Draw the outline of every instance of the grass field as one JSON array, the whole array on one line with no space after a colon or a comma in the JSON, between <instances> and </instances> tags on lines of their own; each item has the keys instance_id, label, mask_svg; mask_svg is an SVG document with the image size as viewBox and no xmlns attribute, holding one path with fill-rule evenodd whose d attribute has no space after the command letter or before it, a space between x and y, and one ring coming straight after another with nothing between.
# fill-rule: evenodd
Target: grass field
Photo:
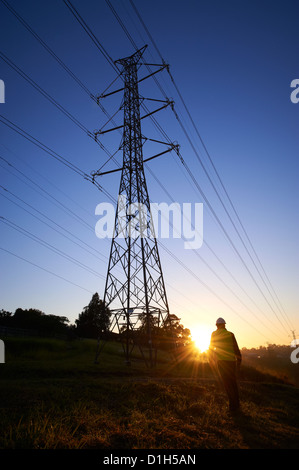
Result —
<instances>
[{"instance_id":1,"label":"grass field","mask_svg":"<svg viewBox=\"0 0 299 470\"><path fill-rule=\"evenodd\" d=\"M126 366L118 343L107 343L101 356L99 365L94 364L96 341L88 340L68 342L60 340L40 339L19 339L9 338L5 340L6 352L6 364L1 364L0 387L0 404L1 424L0 449L254 449L299 448L299 389L290 384L284 383L275 376L262 374L244 365L241 372L240 391L243 413L234 417L227 413L226 397L213 376L207 364L191 357L177 365L162 356L155 370L148 370L137 356L130 367Z\"/></svg>"}]
</instances>

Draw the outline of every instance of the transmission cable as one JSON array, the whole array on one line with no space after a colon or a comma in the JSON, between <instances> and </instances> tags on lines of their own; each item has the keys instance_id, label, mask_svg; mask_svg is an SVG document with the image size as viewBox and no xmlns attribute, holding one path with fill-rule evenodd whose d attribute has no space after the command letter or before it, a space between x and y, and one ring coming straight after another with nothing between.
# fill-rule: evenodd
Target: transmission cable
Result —
<instances>
[{"instance_id":1,"label":"transmission cable","mask_svg":"<svg viewBox=\"0 0 299 470\"><path fill-rule=\"evenodd\" d=\"M280 305L280 308L277 304L257 267L252 259L253 262L260 276L278 309L286 314L280 301L270 280L253 245L243 224L231 199L227 191L218 171L198 129L192 117L190 112L180 91L169 68L167 68L167 71L184 107L195 131L215 172L216 175L239 222L247 239L266 278L276 298ZM133 0L130 0L130 3L150 39L160 58L163 64L165 62L159 49L150 32L146 26L139 12L134 4Z\"/></svg>"},{"instance_id":2,"label":"transmission cable","mask_svg":"<svg viewBox=\"0 0 299 470\"><path fill-rule=\"evenodd\" d=\"M40 245L45 247L51 251L66 259L76 265L94 275L100 278L105 279L103 275L94 270L63 251L50 244L44 240L21 227L13 222L2 216L0 216L0 221L25 236L40 244Z\"/></svg>"},{"instance_id":3,"label":"transmission cable","mask_svg":"<svg viewBox=\"0 0 299 470\"><path fill-rule=\"evenodd\" d=\"M15 9L5 0L0 0L11 12L26 29L34 36L37 40L47 51L65 70L79 85L91 98L95 98L91 92L73 72L67 66L55 53L45 42L33 29Z\"/></svg>"},{"instance_id":4,"label":"transmission cable","mask_svg":"<svg viewBox=\"0 0 299 470\"><path fill-rule=\"evenodd\" d=\"M0 195L14 204L38 220L70 241L78 246L82 249L91 254L92 256L96 256L101 262L106 262L108 258L100 253L96 249L62 226L40 211L6 188L0 184L0 188L7 193L11 195L18 200L39 214L47 220L68 234L63 233L59 230L55 228L48 223L41 219L30 211L26 209L16 202L11 199L5 194L0 193ZM96 253L93 253L71 238L68 235L74 238L87 247L94 251ZM99 255L101 255L104 259L100 258Z\"/></svg>"},{"instance_id":5,"label":"transmission cable","mask_svg":"<svg viewBox=\"0 0 299 470\"><path fill-rule=\"evenodd\" d=\"M256 330L259 334L263 336L267 339L263 333L259 330L251 323L249 322L242 316L230 305L223 299L212 289L203 281L189 268L173 253L159 240L158 242L159 246L161 246L163 250L167 252L169 256L170 256L179 264L190 274L208 290L225 305L232 311L240 318L244 321L252 328Z\"/></svg>"},{"instance_id":6,"label":"transmission cable","mask_svg":"<svg viewBox=\"0 0 299 470\"><path fill-rule=\"evenodd\" d=\"M38 147L46 153L85 179L93 184L110 199L115 203L115 199L103 188L95 181L92 178L92 177L79 168L64 157L60 155L56 152L28 133L8 119L1 115L0 116L0 121L8 127Z\"/></svg>"},{"instance_id":7,"label":"transmission cable","mask_svg":"<svg viewBox=\"0 0 299 470\"><path fill-rule=\"evenodd\" d=\"M229 236L224 228L223 224L221 223L219 218L217 217L215 212L201 189L200 191L205 200L213 214L216 219L220 225L226 236L232 245L232 246L244 265L250 275L250 276L256 285L266 301L280 323L285 330L285 327L281 321L278 317L275 311L258 284L248 267L244 260L237 249ZM112 6L110 1L106 0L106 2L109 6L116 17L121 26L126 33L129 39L132 43L136 50L137 48L136 44L131 36L127 31L122 21L117 14ZM184 161L180 155L181 161L187 170L191 179L195 182L198 189L200 189L195 179L193 174Z\"/></svg>"},{"instance_id":8,"label":"transmission cable","mask_svg":"<svg viewBox=\"0 0 299 470\"><path fill-rule=\"evenodd\" d=\"M265 315L264 313L254 300L245 290L235 277L231 272L225 265L209 244L205 240L205 245L212 253L218 261L239 287L244 293L254 304L261 312ZM255 314L251 311L249 307L244 304L244 303L239 297L224 281L215 271L199 254L197 250L193 250L196 256L200 258L201 260L213 273L238 299L255 317ZM147 170L152 176L168 197L172 202L175 202L173 198L163 184L159 179L147 165ZM187 221L191 222L188 218Z\"/></svg>"},{"instance_id":9,"label":"transmission cable","mask_svg":"<svg viewBox=\"0 0 299 470\"><path fill-rule=\"evenodd\" d=\"M22 70L13 62L2 52L0 50L0 58L5 62L12 68L23 78L40 93L55 106L64 114L75 123L78 127L89 135L90 135L90 131L76 118L70 113L52 97L44 90L32 79Z\"/></svg>"},{"instance_id":10,"label":"transmission cable","mask_svg":"<svg viewBox=\"0 0 299 470\"><path fill-rule=\"evenodd\" d=\"M0 114L0 121L8 127L44 151L64 165L84 178L89 179L89 175L68 160L49 148L38 140L8 119L4 116Z\"/></svg>"},{"instance_id":11,"label":"transmission cable","mask_svg":"<svg viewBox=\"0 0 299 470\"><path fill-rule=\"evenodd\" d=\"M88 130L85 128L84 130L86 131L86 129L88 133ZM65 1L64 3L66 3ZM69 1L68 3L70 3ZM81 18L82 18L82 17L81 16ZM84 27L84 29L85 29L85 28ZM111 58L110 57L110 59L111 59ZM9 65L10 65L10 64L9 63Z\"/></svg>"},{"instance_id":12,"label":"transmission cable","mask_svg":"<svg viewBox=\"0 0 299 470\"><path fill-rule=\"evenodd\" d=\"M21 175L29 181L31 185L18 176L13 173L10 169L0 164L0 166L33 189L55 205L57 207L62 210L66 213L85 225L90 229L90 225L82 218L64 204L62 202L52 195L41 186L26 175L16 167L3 157L0 154L0 160L3 160L8 166L12 168Z\"/></svg>"},{"instance_id":13,"label":"transmission cable","mask_svg":"<svg viewBox=\"0 0 299 470\"><path fill-rule=\"evenodd\" d=\"M195 178L193 173L181 155L179 151L176 151L179 157L181 162L185 168L195 186L196 186L201 195L221 228L232 247L240 259L250 276L253 281L262 295L272 311L281 325L283 329L286 329L277 315L275 311L258 284L243 258L233 242L231 238L228 234L224 226L217 215L205 194L198 182ZM164 130L163 132L163 136L169 143L171 142Z\"/></svg>"},{"instance_id":14,"label":"transmission cable","mask_svg":"<svg viewBox=\"0 0 299 470\"><path fill-rule=\"evenodd\" d=\"M6 249L2 247L0 247L1 250L23 261L48 273L77 287L90 293L91 294L93 294L93 292L80 285L77 284L64 277L37 264Z\"/></svg>"},{"instance_id":15,"label":"transmission cable","mask_svg":"<svg viewBox=\"0 0 299 470\"><path fill-rule=\"evenodd\" d=\"M94 139L94 135L90 132L86 126L84 125L68 111L41 87L3 53L0 50L0 58L5 62L12 68L33 87L57 108L67 117L74 123L85 133L94 140L109 157L111 160L117 152L117 151L112 155L109 151L98 139Z\"/></svg>"},{"instance_id":16,"label":"transmission cable","mask_svg":"<svg viewBox=\"0 0 299 470\"><path fill-rule=\"evenodd\" d=\"M103 105L81 80L77 76L65 63L47 44L33 29L15 9L5 0L0 0L11 12L20 22L35 38L58 63L77 83L93 101L95 101L105 115L109 118L110 117ZM108 54L104 55L105 59L109 61L110 65L112 65L111 61L113 62L111 58L107 58ZM71 12L72 10L70 6L71 5L67 5ZM98 39L94 37L96 42L99 43ZM114 81L118 79L119 75L118 74ZM111 123L114 123L113 119ZM103 150L107 152L103 147Z\"/></svg>"},{"instance_id":17,"label":"transmission cable","mask_svg":"<svg viewBox=\"0 0 299 470\"><path fill-rule=\"evenodd\" d=\"M113 60L103 46L98 39L93 33L82 17L77 10L69 0L63 0L63 1L68 8L79 23L86 32L92 41L99 50L104 57L109 63L113 68L118 75L120 75L119 71Z\"/></svg>"}]
</instances>

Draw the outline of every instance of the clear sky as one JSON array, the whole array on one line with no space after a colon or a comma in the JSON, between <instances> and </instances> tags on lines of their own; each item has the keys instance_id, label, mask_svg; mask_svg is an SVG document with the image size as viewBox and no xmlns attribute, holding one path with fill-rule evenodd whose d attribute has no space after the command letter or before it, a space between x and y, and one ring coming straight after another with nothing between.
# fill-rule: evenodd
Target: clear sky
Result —
<instances>
[{"instance_id":1,"label":"clear sky","mask_svg":"<svg viewBox=\"0 0 299 470\"><path fill-rule=\"evenodd\" d=\"M298 198L299 105L291 102L291 81L299 77L298 54L298 1L290 1L148 0L135 2L139 12L164 60L169 64L177 89L166 70L156 75L160 88L152 78L140 83L140 93L145 97L164 99L161 89L172 99L187 135L169 107L154 116L171 140L179 143L181 153L198 185L193 182L175 153L165 155L147 164L146 174L150 199L154 202L202 202L204 206L204 244L197 252L184 249L184 239L163 239L160 254L170 308L187 328L213 331L216 317L223 316L227 322L227 328L235 333L240 347L253 347L269 343L290 344L292 330L299 334L298 313L299 258L298 253ZM106 195L81 176L0 122L0 193L1 251L0 308L14 312L16 308L38 308L46 313L67 316L72 323L97 291L102 298L111 241L95 237L96 207L100 202L110 202ZM4 4L0 1L0 78L5 82L5 103L0 105L0 114L88 174L104 165L109 156L84 132L100 129L108 118L76 81L64 70ZM114 70L73 16L63 1L10 0L9 3L93 95L101 94L116 77ZM73 4L113 60L131 55L135 49L105 0L74 0ZM161 58L135 13L129 1L111 0L112 5L138 47L149 44L143 58L149 63L161 64ZM58 109L7 64L9 59L83 125L83 130ZM113 197L117 196L120 173L102 176L100 183ZM116 131L101 137L102 144L113 154L118 148L122 136ZM254 253L233 211L207 155L206 148L254 248ZM101 102L109 114L115 114L123 97L119 92ZM142 132L147 137L164 140L151 120L142 120ZM80 262L80 266L24 234L34 236ZM157 144L145 143L144 158L164 150ZM176 89L182 96L201 138L201 142ZM149 73L143 65L139 71L140 77ZM121 125L122 115L120 110L114 120ZM158 103L147 102L148 109L154 110ZM183 264L178 263L163 247L171 251ZM122 155L119 151L115 157L121 165ZM110 90L121 86L119 78ZM104 168L115 169L112 160ZM230 219L242 236L242 243Z\"/></svg>"}]
</instances>

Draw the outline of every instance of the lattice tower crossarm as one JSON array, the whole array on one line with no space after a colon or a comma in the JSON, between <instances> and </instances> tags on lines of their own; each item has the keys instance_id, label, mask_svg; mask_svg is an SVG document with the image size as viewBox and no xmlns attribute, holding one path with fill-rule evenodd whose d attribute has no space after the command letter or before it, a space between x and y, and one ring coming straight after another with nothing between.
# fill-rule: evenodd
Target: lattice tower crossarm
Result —
<instances>
[{"instance_id":1,"label":"lattice tower crossarm","mask_svg":"<svg viewBox=\"0 0 299 470\"><path fill-rule=\"evenodd\" d=\"M128 364L134 343L138 345L145 359L146 353L150 366L154 364L156 344L152 333L169 321L169 309L156 237L155 236L150 208L150 204L143 163L143 147L140 114L140 97L138 89L138 65L145 48L144 47L131 56L117 61L123 68L122 74L124 81L124 100L123 104L124 114L123 141L123 162L115 221L114 233L112 241L105 287L104 300L112 315L111 329L115 329L125 334L126 340L124 346L124 351ZM147 347L138 343L138 331L142 325L147 337Z\"/></svg>"}]
</instances>

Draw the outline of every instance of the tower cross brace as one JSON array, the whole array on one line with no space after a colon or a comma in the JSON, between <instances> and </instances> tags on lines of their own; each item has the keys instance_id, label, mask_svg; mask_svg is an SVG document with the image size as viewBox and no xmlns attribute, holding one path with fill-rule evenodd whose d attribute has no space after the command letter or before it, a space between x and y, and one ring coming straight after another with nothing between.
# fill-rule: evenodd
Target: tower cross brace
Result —
<instances>
[{"instance_id":1,"label":"tower cross brace","mask_svg":"<svg viewBox=\"0 0 299 470\"><path fill-rule=\"evenodd\" d=\"M130 357L135 345L138 346L145 361L151 368L156 362L157 344L153 332L170 321L169 309L157 242L152 221L149 198L143 164L143 148L141 128L140 105L141 100L138 89L138 65L146 46L130 56L115 62L123 67L122 73L124 81L124 98L123 107L124 113L122 146L123 154L123 161L116 215L105 287L104 298L105 305L109 308L112 316L110 332L116 328L124 339L123 344L126 361L130 365ZM101 349L98 342L96 361ZM140 331L143 331L143 341L140 340Z\"/></svg>"}]
</instances>

